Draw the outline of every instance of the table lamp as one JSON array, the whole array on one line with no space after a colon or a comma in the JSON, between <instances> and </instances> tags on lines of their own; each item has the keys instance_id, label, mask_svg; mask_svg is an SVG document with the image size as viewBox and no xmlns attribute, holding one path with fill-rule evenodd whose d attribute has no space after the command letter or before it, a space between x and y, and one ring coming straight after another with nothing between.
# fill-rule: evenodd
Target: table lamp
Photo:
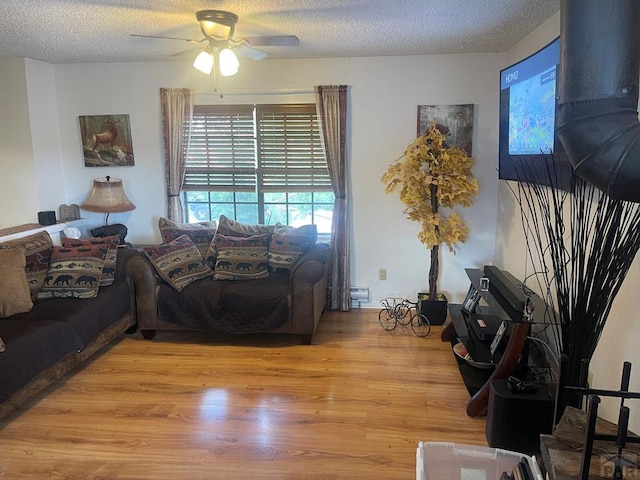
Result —
<instances>
[{"instance_id":1,"label":"table lamp","mask_svg":"<svg viewBox=\"0 0 640 480\"><path fill-rule=\"evenodd\" d=\"M124 190L121 179L113 178L107 176L104 178L98 178L94 179L92 189L88 197L80 207L85 210L92 212L106 213L105 220L105 225L91 230L93 237L103 237L113 235L120 235L120 244L125 244L124 239L128 231L126 227L122 224L118 224L108 225L108 218L110 213L117 213L130 211L135 209L136 207L128 198Z\"/></svg>"}]
</instances>

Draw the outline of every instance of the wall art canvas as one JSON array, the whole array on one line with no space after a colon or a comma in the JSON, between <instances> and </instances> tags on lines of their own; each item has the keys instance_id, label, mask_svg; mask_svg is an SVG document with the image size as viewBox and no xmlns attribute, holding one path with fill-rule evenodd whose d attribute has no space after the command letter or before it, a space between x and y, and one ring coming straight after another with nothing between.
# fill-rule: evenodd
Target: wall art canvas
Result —
<instances>
[{"instance_id":1,"label":"wall art canvas","mask_svg":"<svg viewBox=\"0 0 640 480\"><path fill-rule=\"evenodd\" d=\"M473 118L474 104L464 104L460 105L418 105L418 130L417 135L423 135L433 120L438 124L443 126L448 133L447 144L451 147L459 147L465 149L468 155L472 156L472 140Z\"/></svg>"},{"instance_id":2,"label":"wall art canvas","mask_svg":"<svg viewBox=\"0 0 640 480\"><path fill-rule=\"evenodd\" d=\"M129 116L128 114L113 114L111 115L103 115L81 116L79 118L83 149L84 162L86 167L134 166L134 157Z\"/></svg>"}]
</instances>

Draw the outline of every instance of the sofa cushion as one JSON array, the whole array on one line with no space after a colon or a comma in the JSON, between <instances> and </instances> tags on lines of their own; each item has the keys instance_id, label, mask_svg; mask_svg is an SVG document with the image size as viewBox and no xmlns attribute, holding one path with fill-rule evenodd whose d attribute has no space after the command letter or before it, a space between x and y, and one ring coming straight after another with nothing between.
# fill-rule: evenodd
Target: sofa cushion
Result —
<instances>
[{"instance_id":1,"label":"sofa cushion","mask_svg":"<svg viewBox=\"0 0 640 480\"><path fill-rule=\"evenodd\" d=\"M49 269L43 286L38 293L38 300L59 297L92 298L97 295L108 248L104 246L78 247L69 247L55 246L53 252Z\"/></svg>"},{"instance_id":2,"label":"sofa cushion","mask_svg":"<svg viewBox=\"0 0 640 480\"><path fill-rule=\"evenodd\" d=\"M43 319L26 320L23 316L29 313L0 321L0 333L5 343L5 352L1 354L0 369L0 403L4 402L42 372L63 358L78 351L80 345L78 337L70 326L62 322Z\"/></svg>"},{"instance_id":3,"label":"sofa cushion","mask_svg":"<svg viewBox=\"0 0 640 480\"><path fill-rule=\"evenodd\" d=\"M87 239L80 239L64 238L61 244L65 247L99 246L105 246L109 249L106 254L99 285L100 287L109 286L114 282L117 262L118 246L120 243L120 235L114 235L106 237Z\"/></svg>"},{"instance_id":4,"label":"sofa cushion","mask_svg":"<svg viewBox=\"0 0 640 480\"><path fill-rule=\"evenodd\" d=\"M144 247L143 251L154 267L160 277L163 279L179 292L192 282L206 277L211 275L211 270L208 266L204 264L200 252L188 235L185 234L167 243L156 246Z\"/></svg>"},{"instance_id":5,"label":"sofa cushion","mask_svg":"<svg viewBox=\"0 0 640 480\"><path fill-rule=\"evenodd\" d=\"M268 276L268 247L270 234L266 233L247 237L238 237L216 234L214 241L217 252L216 260L213 278L217 280L245 280L263 278Z\"/></svg>"},{"instance_id":6,"label":"sofa cushion","mask_svg":"<svg viewBox=\"0 0 640 480\"><path fill-rule=\"evenodd\" d=\"M245 282L215 280L208 278L193 283L179 293L164 283L158 286L158 319L200 331L233 334L259 332L279 327L289 319L290 279L288 275L273 273L267 277Z\"/></svg>"},{"instance_id":7,"label":"sofa cushion","mask_svg":"<svg viewBox=\"0 0 640 480\"><path fill-rule=\"evenodd\" d=\"M207 258L207 253L217 228L217 223L212 221L193 223L179 223L160 217L158 224L162 239L164 244L172 241L185 234L191 239L200 252L203 260L212 268L215 260Z\"/></svg>"},{"instance_id":8,"label":"sofa cushion","mask_svg":"<svg viewBox=\"0 0 640 480\"><path fill-rule=\"evenodd\" d=\"M44 231L6 242L0 243L0 249L8 249L17 247L23 249L26 259L26 266L25 268L27 281L32 298L35 299L38 292L43 285L47 274L51 257L53 250L53 243L48 233Z\"/></svg>"},{"instance_id":9,"label":"sofa cushion","mask_svg":"<svg viewBox=\"0 0 640 480\"><path fill-rule=\"evenodd\" d=\"M25 255L22 249L12 249L0 250L0 318L6 318L15 314L29 311L33 305L26 277L25 267L26 263Z\"/></svg>"},{"instance_id":10,"label":"sofa cushion","mask_svg":"<svg viewBox=\"0 0 640 480\"><path fill-rule=\"evenodd\" d=\"M283 273L290 273L297 262L308 249L317 242L317 226L312 224L297 227L286 226L278 224L276 226L269 245L268 263L270 271L275 271Z\"/></svg>"}]
</instances>

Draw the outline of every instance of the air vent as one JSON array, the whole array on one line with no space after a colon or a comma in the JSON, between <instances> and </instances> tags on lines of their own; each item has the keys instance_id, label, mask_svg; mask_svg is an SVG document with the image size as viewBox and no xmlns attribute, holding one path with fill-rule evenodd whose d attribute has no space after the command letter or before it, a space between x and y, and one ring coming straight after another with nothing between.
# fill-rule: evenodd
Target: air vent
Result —
<instances>
[{"instance_id":1,"label":"air vent","mask_svg":"<svg viewBox=\"0 0 640 480\"><path fill-rule=\"evenodd\" d=\"M352 308L360 308L362 302L369 302L369 287L356 287L352 286L350 289L350 295L352 302Z\"/></svg>"}]
</instances>

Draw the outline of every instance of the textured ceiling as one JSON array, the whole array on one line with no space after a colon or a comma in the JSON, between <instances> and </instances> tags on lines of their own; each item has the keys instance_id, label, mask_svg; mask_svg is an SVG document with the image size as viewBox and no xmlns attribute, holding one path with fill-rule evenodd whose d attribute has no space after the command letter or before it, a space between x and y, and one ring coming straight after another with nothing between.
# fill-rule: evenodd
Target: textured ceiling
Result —
<instances>
[{"instance_id":1,"label":"textured ceiling","mask_svg":"<svg viewBox=\"0 0 640 480\"><path fill-rule=\"evenodd\" d=\"M195 18L195 11L206 9L228 10L240 16L234 37L261 35L290 34L300 37L300 47L262 47L274 58L308 58L494 52L505 51L559 10L559 0L234 0L0 0L0 57L26 57L52 63L170 61L185 58L176 54L190 48L189 43L173 40L130 37L130 34L158 35L201 39L202 35Z\"/></svg>"}]
</instances>

